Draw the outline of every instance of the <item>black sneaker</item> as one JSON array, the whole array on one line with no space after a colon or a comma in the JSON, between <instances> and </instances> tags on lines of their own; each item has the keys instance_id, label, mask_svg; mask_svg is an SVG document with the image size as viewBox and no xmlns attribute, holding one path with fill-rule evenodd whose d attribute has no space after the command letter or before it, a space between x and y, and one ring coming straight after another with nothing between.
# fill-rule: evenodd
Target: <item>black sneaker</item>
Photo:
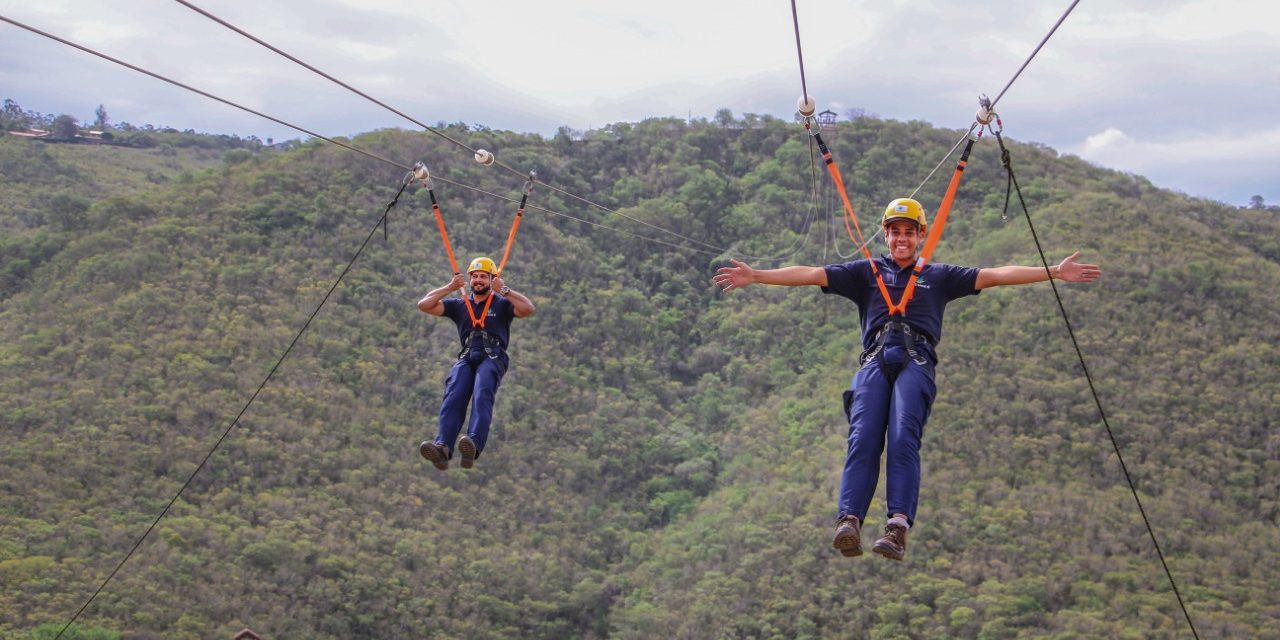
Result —
<instances>
[{"instance_id":1,"label":"black sneaker","mask_svg":"<svg viewBox=\"0 0 1280 640\"><path fill-rule=\"evenodd\" d=\"M420 454L437 468L442 471L447 470L449 462L449 455L448 448L443 444L428 440L421 443L420 448Z\"/></svg>"},{"instance_id":2,"label":"black sneaker","mask_svg":"<svg viewBox=\"0 0 1280 640\"><path fill-rule=\"evenodd\" d=\"M861 523L855 515L842 515L838 518L836 532L831 546L837 549L846 557L856 557L862 555L860 536L860 529Z\"/></svg>"},{"instance_id":3,"label":"black sneaker","mask_svg":"<svg viewBox=\"0 0 1280 640\"><path fill-rule=\"evenodd\" d=\"M886 525L884 535L876 541L873 547L874 552L886 558L900 561L904 558L907 541L907 527L891 523Z\"/></svg>"},{"instance_id":4,"label":"black sneaker","mask_svg":"<svg viewBox=\"0 0 1280 640\"><path fill-rule=\"evenodd\" d=\"M469 469L473 467L476 458L478 454L475 444L468 436L463 435L458 444L458 450L461 456L461 466L465 469Z\"/></svg>"}]
</instances>

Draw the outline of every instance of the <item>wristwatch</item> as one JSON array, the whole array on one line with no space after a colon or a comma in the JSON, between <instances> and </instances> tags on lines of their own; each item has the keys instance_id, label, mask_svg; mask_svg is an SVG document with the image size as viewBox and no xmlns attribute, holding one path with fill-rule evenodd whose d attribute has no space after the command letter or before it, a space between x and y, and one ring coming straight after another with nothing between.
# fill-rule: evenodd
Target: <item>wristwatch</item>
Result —
<instances>
[{"instance_id":1,"label":"wristwatch","mask_svg":"<svg viewBox=\"0 0 1280 640\"><path fill-rule=\"evenodd\" d=\"M510 291L510 287L503 285L505 286L501 289L500 289L498 293L505 296Z\"/></svg>"}]
</instances>

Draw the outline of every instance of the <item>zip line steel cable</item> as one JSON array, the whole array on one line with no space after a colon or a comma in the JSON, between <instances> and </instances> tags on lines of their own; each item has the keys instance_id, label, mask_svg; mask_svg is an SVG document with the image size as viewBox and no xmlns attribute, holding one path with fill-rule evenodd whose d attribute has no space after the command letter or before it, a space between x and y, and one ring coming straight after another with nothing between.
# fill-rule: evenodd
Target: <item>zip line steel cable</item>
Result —
<instances>
[{"instance_id":1,"label":"zip line steel cable","mask_svg":"<svg viewBox=\"0 0 1280 640\"><path fill-rule=\"evenodd\" d=\"M1022 64L1009 80L994 100L991 101L987 109L992 110L1023 72L1078 4L1080 0L1073 0L1071 3ZM969 128L965 135L959 140L926 177L912 192L909 197L914 198L938 170L973 131L978 124L976 120Z\"/></svg>"},{"instance_id":2,"label":"zip line steel cable","mask_svg":"<svg viewBox=\"0 0 1280 640\"><path fill-rule=\"evenodd\" d=\"M1011 166L1010 158L1001 135L1002 123L999 129L991 129L1001 148L1001 163L1008 173L1009 181L1017 195L1030 231L1051 286L1054 297L1100 417L1115 452L1125 479L1129 487L1159 560L1174 592L1179 605L1194 637L1199 640L1199 636L1183 598L1152 527L1099 396L1059 291L1052 277L1049 263L1031 219L1030 214Z\"/></svg>"},{"instance_id":3,"label":"zip line steel cable","mask_svg":"<svg viewBox=\"0 0 1280 640\"><path fill-rule=\"evenodd\" d=\"M281 125L361 155L410 172L413 167L310 130L306 128L272 116L132 64L1 15L0 20L12 25L121 66ZM650 242L681 250L716 256L722 255L729 250L715 247L715 251L682 245L584 219L530 203L528 208ZM433 174L434 180L512 203L517 204L518 200Z\"/></svg>"},{"instance_id":4,"label":"zip line steel cable","mask_svg":"<svg viewBox=\"0 0 1280 640\"><path fill-rule=\"evenodd\" d=\"M795 0L791 0L791 7L798 60L802 85L802 97L804 102L808 103L809 95L807 89L807 82L805 74L800 35L798 23L798 14Z\"/></svg>"},{"instance_id":5,"label":"zip line steel cable","mask_svg":"<svg viewBox=\"0 0 1280 640\"><path fill-rule=\"evenodd\" d=\"M397 115L431 133L475 154L478 150L432 127L377 99L345 82L261 39L186 0L173 0L176 2L225 27L271 51ZM679 237L685 240L725 254L728 249L683 236L679 233L625 214L540 180L535 181L551 190L607 212L659 231ZM523 179L528 176L528 172L522 172L494 157L493 164ZM753 255L753 259L762 259Z\"/></svg>"}]
</instances>

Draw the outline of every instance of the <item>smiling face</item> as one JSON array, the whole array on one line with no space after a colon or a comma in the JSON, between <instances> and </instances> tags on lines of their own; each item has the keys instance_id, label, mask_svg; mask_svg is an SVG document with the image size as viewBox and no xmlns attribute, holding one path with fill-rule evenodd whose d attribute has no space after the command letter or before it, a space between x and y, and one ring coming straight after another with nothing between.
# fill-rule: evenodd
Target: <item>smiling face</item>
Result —
<instances>
[{"instance_id":1,"label":"smiling face","mask_svg":"<svg viewBox=\"0 0 1280 640\"><path fill-rule=\"evenodd\" d=\"M470 285L474 295L479 296L484 296L490 291L492 278L490 272L479 270L469 272L470 281Z\"/></svg>"},{"instance_id":2,"label":"smiling face","mask_svg":"<svg viewBox=\"0 0 1280 640\"><path fill-rule=\"evenodd\" d=\"M921 237L919 225L912 221L899 219L888 222L885 226L885 240L889 250L890 257L901 266L906 266L914 261Z\"/></svg>"}]
</instances>

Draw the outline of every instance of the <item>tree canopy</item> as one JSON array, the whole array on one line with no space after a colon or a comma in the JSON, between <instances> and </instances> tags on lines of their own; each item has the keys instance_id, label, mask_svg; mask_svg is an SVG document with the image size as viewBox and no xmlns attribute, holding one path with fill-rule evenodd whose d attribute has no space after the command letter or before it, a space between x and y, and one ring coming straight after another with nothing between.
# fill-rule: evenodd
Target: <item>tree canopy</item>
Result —
<instances>
[{"instance_id":1,"label":"tree canopy","mask_svg":"<svg viewBox=\"0 0 1280 640\"><path fill-rule=\"evenodd\" d=\"M771 117L722 113L713 122L658 119L543 137L454 124L447 133L626 217L538 188L529 202L574 218L529 209L504 277L538 304L539 315L516 323L490 444L475 470L440 473L417 457L416 442L432 435L444 378L457 347L453 325L416 311L418 297L451 277L424 191L411 189L392 210L386 243L379 234L235 430L75 627L83 638L214 638L250 626L267 638L840 638L1185 638L1187 627L1134 506L1047 285L992 290L949 307L933 416L925 433L922 501L907 563L842 558L829 544L846 433L839 403L860 351L856 308L817 290L756 287L720 295L709 278L730 257L781 256L753 266L835 263L851 253L831 188L814 181L803 129ZM316 141L273 149L161 138L153 148L83 147L0 138L0 500L0 637L50 638L110 572L191 474L295 335L399 187L403 172ZM1031 143L1010 146L1038 232L1053 260L1077 249L1106 271L1097 285L1060 289L1149 518L1202 637L1280 638L1280 397L1280 221L1273 212L1192 199ZM874 212L915 187L961 132L863 116L827 134L859 212ZM995 147L984 143L973 155L936 260L979 266L1038 263L1024 220L1001 220L1006 184ZM523 179L484 167L426 133L387 130L358 135L351 143L406 163L424 159L437 175L517 198ZM500 251L515 205L444 183L435 188L459 256ZM932 180L919 196L934 211L946 181ZM884 524L878 498L867 527Z\"/></svg>"}]
</instances>

